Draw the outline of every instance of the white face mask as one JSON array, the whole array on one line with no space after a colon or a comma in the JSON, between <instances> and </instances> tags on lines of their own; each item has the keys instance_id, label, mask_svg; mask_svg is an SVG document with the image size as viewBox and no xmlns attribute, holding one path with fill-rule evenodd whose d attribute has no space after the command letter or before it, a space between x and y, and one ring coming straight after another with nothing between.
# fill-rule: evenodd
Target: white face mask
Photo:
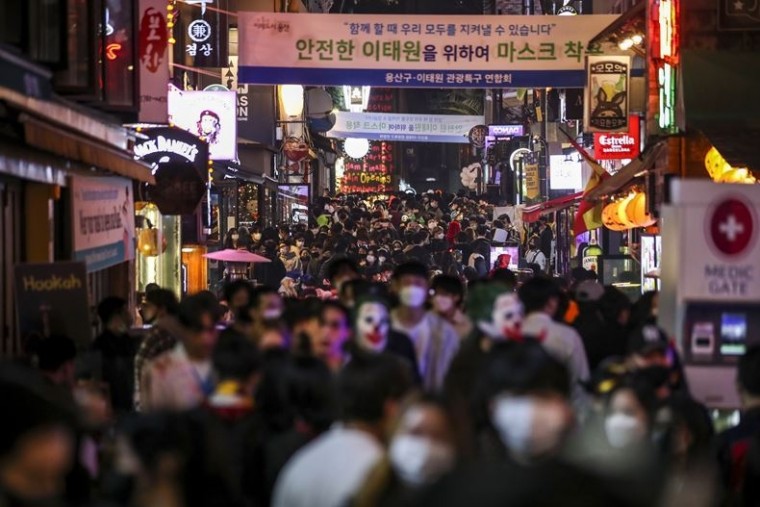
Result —
<instances>
[{"instance_id":1,"label":"white face mask","mask_svg":"<svg viewBox=\"0 0 760 507\"><path fill-rule=\"evenodd\" d=\"M637 418L621 413L616 413L608 416L605 420L605 431L608 441L613 448L624 448L644 440L646 436L646 430Z\"/></svg>"},{"instance_id":2,"label":"white face mask","mask_svg":"<svg viewBox=\"0 0 760 507\"><path fill-rule=\"evenodd\" d=\"M390 325L390 321L387 308L383 305L379 303L368 302L362 305L357 316L356 328L358 336L358 342L360 346L368 350L379 352L385 349L387 341L387 337Z\"/></svg>"},{"instance_id":3,"label":"white face mask","mask_svg":"<svg viewBox=\"0 0 760 507\"><path fill-rule=\"evenodd\" d=\"M379 263L381 264L385 263L386 259L386 257L382 256L381 255L378 259Z\"/></svg>"},{"instance_id":4,"label":"white face mask","mask_svg":"<svg viewBox=\"0 0 760 507\"><path fill-rule=\"evenodd\" d=\"M454 299L452 296L444 295L437 295L433 297L433 305L436 311L440 313L446 313L450 311L454 306Z\"/></svg>"},{"instance_id":5,"label":"white face mask","mask_svg":"<svg viewBox=\"0 0 760 507\"><path fill-rule=\"evenodd\" d=\"M262 313L263 318L267 320L279 319L282 313L282 310L278 308L266 308Z\"/></svg>"},{"instance_id":6,"label":"white face mask","mask_svg":"<svg viewBox=\"0 0 760 507\"><path fill-rule=\"evenodd\" d=\"M389 451L389 460L395 472L404 483L414 486L420 486L432 483L454 467L455 453L451 446L438 442L426 437L405 434L394 437L391 443Z\"/></svg>"},{"instance_id":7,"label":"white face mask","mask_svg":"<svg viewBox=\"0 0 760 507\"><path fill-rule=\"evenodd\" d=\"M533 400L528 397L509 397L505 396L497 399L492 415L492 423L497 430L502 441L513 454L524 456L530 455L532 446L532 430L535 408Z\"/></svg>"},{"instance_id":8,"label":"white face mask","mask_svg":"<svg viewBox=\"0 0 760 507\"><path fill-rule=\"evenodd\" d=\"M377 258L373 255L367 255L366 259L368 263L373 263L376 259Z\"/></svg>"},{"instance_id":9,"label":"white face mask","mask_svg":"<svg viewBox=\"0 0 760 507\"><path fill-rule=\"evenodd\" d=\"M417 286L404 286L399 292L399 301L405 306L415 308L421 307L424 304L427 297L427 291L425 288Z\"/></svg>"}]
</instances>

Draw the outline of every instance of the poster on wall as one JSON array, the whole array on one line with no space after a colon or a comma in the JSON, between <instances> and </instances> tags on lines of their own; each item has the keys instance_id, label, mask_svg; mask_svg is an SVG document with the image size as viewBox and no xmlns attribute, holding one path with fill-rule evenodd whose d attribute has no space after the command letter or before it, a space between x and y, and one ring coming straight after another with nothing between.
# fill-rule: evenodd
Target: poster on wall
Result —
<instances>
[{"instance_id":1,"label":"poster on wall","mask_svg":"<svg viewBox=\"0 0 760 507\"><path fill-rule=\"evenodd\" d=\"M88 347L92 339L91 315L89 309L86 267L83 262L56 262L40 264L20 264L15 266L14 271L15 293L20 332L23 339L33 341L56 335L63 335L69 337L80 347Z\"/></svg>"},{"instance_id":2,"label":"poster on wall","mask_svg":"<svg viewBox=\"0 0 760 507\"><path fill-rule=\"evenodd\" d=\"M149 123L165 123L167 119L167 95L166 84L169 80L168 47L168 34L166 20L166 0L140 0L138 21L139 33L138 53L140 90L139 97L139 121Z\"/></svg>"},{"instance_id":3,"label":"poster on wall","mask_svg":"<svg viewBox=\"0 0 760 507\"><path fill-rule=\"evenodd\" d=\"M587 61L587 82L585 106L585 132L628 132L630 67L631 59L627 56L588 56Z\"/></svg>"},{"instance_id":4,"label":"poster on wall","mask_svg":"<svg viewBox=\"0 0 760 507\"><path fill-rule=\"evenodd\" d=\"M236 160L237 135L236 92L232 91L184 91L170 85L168 95L168 101L169 123L200 138L208 143L209 151L210 160Z\"/></svg>"},{"instance_id":5,"label":"poster on wall","mask_svg":"<svg viewBox=\"0 0 760 507\"><path fill-rule=\"evenodd\" d=\"M71 176L71 194L73 229L73 259L84 262L88 272L98 271L135 258L134 208L134 199L131 181L125 178L109 177L91 177Z\"/></svg>"},{"instance_id":6,"label":"poster on wall","mask_svg":"<svg viewBox=\"0 0 760 507\"><path fill-rule=\"evenodd\" d=\"M584 56L602 53L600 46L588 44L589 38L603 30L617 19L616 15L594 15L554 17L494 16L334 14L241 12L237 15L240 34L240 82L252 84L357 85L435 88L490 88L502 85L506 87L584 87Z\"/></svg>"}]
</instances>

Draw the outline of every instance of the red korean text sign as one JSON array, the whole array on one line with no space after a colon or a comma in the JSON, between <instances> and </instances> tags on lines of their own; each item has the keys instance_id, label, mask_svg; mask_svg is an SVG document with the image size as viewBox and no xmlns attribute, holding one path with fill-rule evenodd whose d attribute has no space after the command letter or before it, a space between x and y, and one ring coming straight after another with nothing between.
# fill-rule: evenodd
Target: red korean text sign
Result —
<instances>
[{"instance_id":1,"label":"red korean text sign","mask_svg":"<svg viewBox=\"0 0 760 507\"><path fill-rule=\"evenodd\" d=\"M631 115L628 122L629 128L628 132L614 133L594 133L594 158L597 160L608 160L631 159L637 157L640 152L640 120L638 115Z\"/></svg>"}]
</instances>

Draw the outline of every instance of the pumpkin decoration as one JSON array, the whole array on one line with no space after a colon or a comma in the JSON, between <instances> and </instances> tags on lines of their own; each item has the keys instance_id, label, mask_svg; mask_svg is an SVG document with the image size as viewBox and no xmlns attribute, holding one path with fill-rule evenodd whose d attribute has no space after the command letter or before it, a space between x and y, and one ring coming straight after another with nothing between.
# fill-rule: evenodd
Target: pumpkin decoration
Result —
<instances>
[{"instance_id":1,"label":"pumpkin decoration","mask_svg":"<svg viewBox=\"0 0 760 507\"><path fill-rule=\"evenodd\" d=\"M616 231L623 231L627 229L619 220L618 215L618 211L619 201L614 201L606 206L603 210L602 215L602 219L604 226L611 230Z\"/></svg>"},{"instance_id":2,"label":"pumpkin decoration","mask_svg":"<svg viewBox=\"0 0 760 507\"><path fill-rule=\"evenodd\" d=\"M617 215L619 223L623 225L626 229L630 229L636 227L636 225L631 219L628 214L627 210L628 206L632 201L636 194L632 193L627 196L618 202Z\"/></svg>"},{"instance_id":3,"label":"pumpkin decoration","mask_svg":"<svg viewBox=\"0 0 760 507\"><path fill-rule=\"evenodd\" d=\"M648 227L653 225L656 223L656 219L648 213L647 206L647 198L645 192L637 192L627 207L627 213L630 220L638 227Z\"/></svg>"}]
</instances>

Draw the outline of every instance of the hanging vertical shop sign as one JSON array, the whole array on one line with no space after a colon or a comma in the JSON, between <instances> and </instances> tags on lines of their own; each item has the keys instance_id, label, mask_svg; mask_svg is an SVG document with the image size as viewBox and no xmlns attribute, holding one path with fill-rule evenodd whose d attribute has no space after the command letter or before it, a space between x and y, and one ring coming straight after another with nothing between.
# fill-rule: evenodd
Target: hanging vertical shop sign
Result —
<instances>
[{"instance_id":1,"label":"hanging vertical shop sign","mask_svg":"<svg viewBox=\"0 0 760 507\"><path fill-rule=\"evenodd\" d=\"M73 259L85 262L88 272L98 271L123 262L134 259L135 250L134 239L134 201L131 181L123 178L107 177L90 177L72 176L70 188L71 192L73 231Z\"/></svg>"},{"instance_id":2,"label":"hanging vertical shop sign","mask_svg":"<svg viewBox=\"0 0 760 507\"><path fill-rule=\"evenodd\" d=\"M140 84L139 103L139 121L149 123L165 123L167 119L167 91L166 86L169 81L168 46L168 34L165 14L166 4L165 0L140 0L139 9L139 38L138 51Z\"/></svg>"},{"instance_id":3,"label":"hanging vertical shop sign","mask_svg":"<svg viewBox=\"0 0 760 507\"><path fill-rule=\"evenodd\" d=\"M539 164L537 163L529 162L524 165L524 181L526 193L526 198L530 200L535 199L540 195L540 179Z\"/></svg>"},{"instance_id":4,"label":"hanging vertical shop sign","mask_svg":"<svg viewBox=\"0 0 760 507\"><path fill-rule=\"evenodd\" d=\"M195 67L227 67L228 63L228 0L193 0L182 2L180 10L180 14L183 29L182 36L186 64Z\"/></svg>"},{"instance_id":5,"label":"hanging vertical shop sign","mask_svg":"<svg viewBox=\"0 0 760 507\"><path fill-rule=\"evenodd\" d=\"M206 191L208 164L208 144L192 134L176 128L158 128L142 131L147 138L135 145L134 151L137 158L148 163L155 165L154 175L156 180L156 185L145 185L142 200L153 201L164 215L189 215L194 213Z\"/></svg>"},{"instance_id":6,"label":"hanging vertical shop sign","mask_svg":"<svg viewBox=\"0 0 760 507\"><path fill-rule=\"evenodd\" d=\"M677 101L676 94L677 87L676 73L680 60L680 42L679 21L680 0L652 0L649 6L650 12L650 36L651 44L649 44L650 60L650 78L657 82L658 92L657 124L662 131L670 133L677 131L676 114Z\"/></svg>"},{"instance_id":7,"label":"hanging vertical shop sign","mask_svg":"<svg viewBox=\"0 0 760 507\"><path fill-rule=\"evenodd\" d=\"M588 56L587 61L587 78L585 118L585 132L622 132L628 130L630 69L631 59L627 56Z\"/></svg>"},{"instance_id":8,"label":"hanging vertical shop sign","mask_svg":"<svg viewBox=\"0 0 760 507\"><path fill-rule=\"evenodd\" d=\"M170 123L205 140L208 144L211 160L234 160L236 156L237 141L236 92L232 91L222 92L194 91L186 91L170 86L168 94L168 110Z\"/></svg>"}]
</instances>

